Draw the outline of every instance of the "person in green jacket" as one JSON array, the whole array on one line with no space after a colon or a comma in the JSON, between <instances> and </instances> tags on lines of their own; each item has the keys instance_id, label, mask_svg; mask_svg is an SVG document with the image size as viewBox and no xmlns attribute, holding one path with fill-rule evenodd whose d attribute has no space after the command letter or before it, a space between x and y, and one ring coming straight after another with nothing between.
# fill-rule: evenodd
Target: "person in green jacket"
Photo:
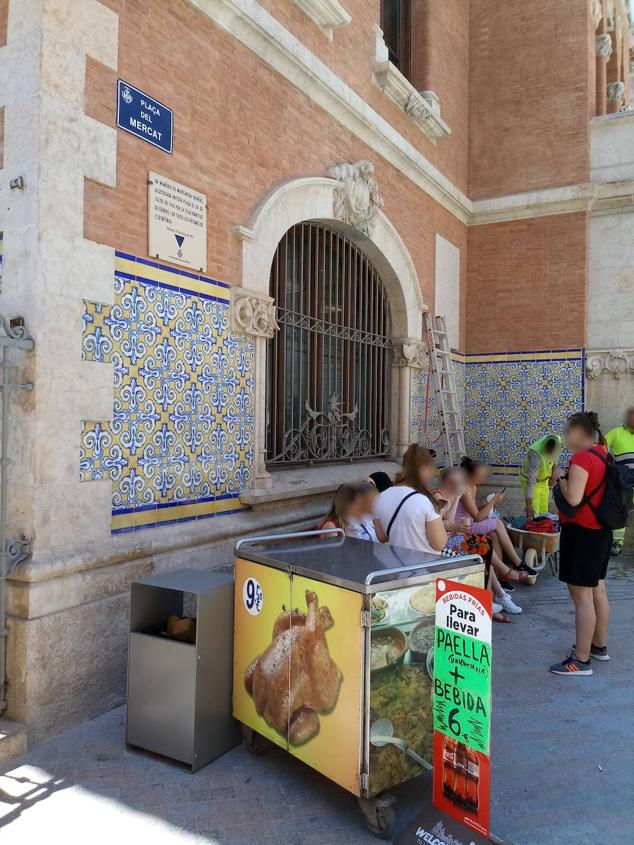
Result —
<instances>
[{"instance_id":1,"label":"person in green jacket","mask_svg":"<svg viewBox=\"0 0 634 845\"><path fill-rule=\"evenodd\" d=\"M556 465L560 455L562 446L561 438L556 434L548 433L529 446L524 463L520 473L521 482L525 497L525 511L527 519L532 519L535 515L547 513L549 509L549 498L550 488L558 476L559 469Z\"/></svg>"},{"instance_id":2,"label":"person in green jacket","mask_svg":"<svg viewBox=\"0 0 634 845\"><path fill-rule=\"evenodd\" d=\"M624 463L634 468L634 406L627 408L624 418L624 423L608 432L606 436L607 445L616 463ZM617 556L622 552L625 538L625 528L613 531L613 538L612 555Z\"/></svg>"}]
</instances>

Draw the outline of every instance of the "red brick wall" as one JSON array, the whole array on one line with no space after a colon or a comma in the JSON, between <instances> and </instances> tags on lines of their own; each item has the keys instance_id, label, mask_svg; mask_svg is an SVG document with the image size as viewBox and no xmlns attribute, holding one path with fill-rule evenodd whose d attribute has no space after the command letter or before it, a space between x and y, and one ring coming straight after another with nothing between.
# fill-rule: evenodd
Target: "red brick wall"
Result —
<instances>
[{"instance_id":1,"label":"red brick wall","mask_svg":"<svg viewBox=\"0 0 634 845\"><path fill-rule=\"evenodd\" d=\"M585 181L589 172L588 101L589 95L588 29L591 25L588 0L569 0L563 3L550 0L472 0L470 16L470 116L469 195L475 199Z\"/></svg>"},{"instance_id":2,"label":"red brick wall","mask_svg":"<svg viewBox=\"0 0 634 845\"><path fill-rule=\"evenodd\" d=\"M586 343L587 214L583 212L571 214L471 227L468 233L466 324L466 351L472 353L580 348Z\"/></svg>"},{"instance_id":3,"label":"red brick wall","mask_svg":"<svg viewBox=\"0 0 634 845\"><path fill-rule=\"evenodd\" d=\"M468 0L414 0L414 6L418 3L430 3L434 10L429 16L429 30L444 38L448 32L452 43L434 47L433 64L429 87L440 96L444 119L456 134L433 144L373 82L372 71L374 52L373 25L380 24L380 0L345 0L343 5L351 16L351 23L335 31L333 41L329 42L316 24L291 0L258 0L268 11L303 44L387 120L411 143L463 191L467 190L466 91L460 104L453 99L454 92L466 86L468 54ZM429 44L414 40L413 64L424 59L423 50L429 49Z\"/></svg>"},{"instance_id":4,"label":"red brick wall","mask_svg":"<svg viewBox=\"0 0 634 845\"><path fill-rule=\"evenodd\" d=\"M412 0L412 82L418 90L432 90L439 96L442 116L451 128L451 135L439 142L441 160L447 173L462 190L466 191L467 186L469 107L469 3L461 0Z\"/></svg>"},{"instance_id":5,"label":"red brick wall","mask_svg":"<svg viewBox=\"0 0 634 845\"><path fill-rule=\"evenodd\" d=\"M87 181L85 187L85 237L143 256L147 254L147 170L153 170L208 194L208 274L231 284L239 280L239 244L230 231L232 224L245 224L258 201L280 181L310 174L324 175L327 167L338 162L366 158L374 163L387 214L412 254L427 304L433 305L435 235L437 231L461 249L465 274L466 228L398 171L385 162L234 39L184 3L157 0L150 6L137 0L108 0L107 4L120 14L118 75L175 109L174 153L171 157L121 130L117 134L117 186L113 189ZM87 61L86 112L109 125L115 126L116 74L93 61Z\"/></svg>"}]
</instances>

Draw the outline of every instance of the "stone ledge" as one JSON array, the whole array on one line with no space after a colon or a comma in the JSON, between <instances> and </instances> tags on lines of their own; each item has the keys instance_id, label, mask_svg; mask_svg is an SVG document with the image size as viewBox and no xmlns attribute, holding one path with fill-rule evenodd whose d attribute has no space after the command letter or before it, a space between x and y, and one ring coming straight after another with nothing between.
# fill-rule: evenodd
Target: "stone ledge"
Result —
<instances>
[{"instance_id":1,"label":"stone ledge","mask_svg":"<svg viewBox=\"0 0 634 845\"><path fill-rule=\"evenodd\" d=\"M439 97L432 91L419 92L389 59L389 52L385 43L382 30L376 24L373 29L375 37L375 53L373 73L375 83L424 133L435 144L437 139L445 137L451 133L451 128L441 119Z\"/></svg>"},{"instance_id":2,"label":"stone ledge","mask_svg":"<svg viewBox=\"0 0 634 845\"><path fill-rule=\"evenodd\" d=\"M294 505L290 502L281 515L279 509L275 512L254 512L246 510L233 514L187 523L177 526L150 528L128 534L116 535L99 542L92 542L71 553L39 555L18 565L8 580L10 591L33 584L90 572L105 567L111 567L135 561L144 561L195 552L204 553L205 548L223 542L231 543L234 538L273 528L281 522L294 522L315 517L323 508L323 504L302 500Z\"/></svg>"},{"instance_id":3,"label":"stone ledge","mask_svg":"<svg viewBox=\"0 0 634 845\"><path fill-rule=\"evenodd\" d=\"M241 495L241 501L255 509L259 506L312 496L322 496L333 492L343 483L363 480L373 472L384 471L393 477L400 468L400 464L392 461L366 461L319 467L287 469L272 472L273 487L269 489L260 489L252 488Z\"/></svg>"}]
</instances>

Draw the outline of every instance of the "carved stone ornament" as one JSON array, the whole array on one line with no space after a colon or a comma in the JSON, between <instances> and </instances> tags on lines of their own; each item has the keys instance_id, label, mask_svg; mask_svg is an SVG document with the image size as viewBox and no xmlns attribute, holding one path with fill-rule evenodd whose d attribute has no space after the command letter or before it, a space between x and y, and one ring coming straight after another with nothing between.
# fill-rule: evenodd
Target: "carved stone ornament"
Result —
<instances>
[{"instance_id":1,"label":"carved stone ornament","mask_svg":"<svg viewBox=\"0 0 634 845\"><path fill-rule=\"evenodd\" d=\"M416 369L424 369L427 364L427 348L424 342L415 339L408 338L404 339L395 339L393 342L393 362L394 366L409 367Z\"/></svg>"},{"instance_id":2,"label":"carved stone ornament","mask_svg":"<svg viewBox=\"0 0 634 845\"><path fill-rule=\"evenodd\" d=\"M607 85L607 100L619 103L623 102L625 91L625 84L621 81L616 82L612 82Z\"/></svg>"},{"instance_id":3,"label":"carved stone ornament","mask_svg":"<svg viewBox=\"0 0 634 845\"><path fill-rule=\"evenodd\" d=\"M234 331L261 337L272 338L279 327L276 321L276 310L274 301L270 296L238 287L232 287L231 292L231 311L232 327Z\"/></svg>"},{"instance_id":4,"label":"carved stone ornament","mask_svg":"<svg viewBox=\"0 0 634 845\"><path fill-rule=\"evenodd\" d=\"M601 0L592 0L591 5L591 9L593 21L595 29L597 28L603 16Z\"/></svg>"},{"instance_id":5,"label":"carved stone ornament","mask_svg":"<svg viewBox=\"0 0 634 845\"><path fill-rule=\"evenodd\" d=\"M336 219L353 226L369 237L372 235L378 210L384 205L379 193L378 185L374 177L374 166L365 159L355 163L342 163L329 168L328 175L337 180L338 184L334 192L334 203L333 212Z\"/></svg>"},{"instance_id":6,"label":"carved stone ornament","mask_svg":"<svg viewBox=\"0 0 634 845\"><path fill-rule=\"evenodd\" d=\"M328 39L332 40L334 30L350 23L351 17L342 5L336 0L293 0L294 3L320 27Z\"/></svg>"},{"instance_id":7,"label":"carved stone ornament","mask_svg":"<svg viewBox=\"0 0 634 845\"><path fill-rule=\"evenodd\" d=\"M586 355L586 374L589 379L596 379L604 373L610 374L617 379L625 375L634 375L634 350L598 350L594 351L588 351Z\"/></svg>"},{"instance_id":8,"label":"carved stone ornament","mask_svg":"<svg viewBox=\"0 0 634 845\"><path fill-rule=\"evenodd\" d=\"M612 53L612 38L610 34L604 33L596 36L596 55L602 57L609 59Z\"/></svg>"}]
</instances>

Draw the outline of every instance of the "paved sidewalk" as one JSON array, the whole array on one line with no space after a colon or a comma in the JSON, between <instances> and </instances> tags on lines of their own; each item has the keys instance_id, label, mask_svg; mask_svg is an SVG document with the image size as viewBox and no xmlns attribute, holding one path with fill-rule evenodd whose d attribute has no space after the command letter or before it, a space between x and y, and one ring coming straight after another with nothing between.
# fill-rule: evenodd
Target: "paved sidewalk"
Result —
<instances>
[{"instance_id":1,"label":"paved sidewalk","mask_svg":"<svg viewBox=\"0 0 634 845\"><path fill-rule=\"evenodd\" d=\"M119 709L33 748L25 757L4 766L0 780L0 841L5 845L44 842L48 845L129 845L188 845L195 842L217 845L332 845L378 842L365 830L354 799L279 750L254 759L241 746L193 776L177 764L124 747L124 710ZM548 664L562 657L572 642L572 612L565 588L550 576L543 576L535 588L519 588L516 595L526 612L508 625L494 627L493 830L517 845L595 845L599 842L630 843L634 841L632 798L634 747L634 690L632 650L634 631L634 559L612 563L609 586L612 609L611 663L595 665L593 678L560 678L546 672ZM429 779L423 778L398 791L398 827L404 827L429 794Z\"/></svg>"}]
</instances>

